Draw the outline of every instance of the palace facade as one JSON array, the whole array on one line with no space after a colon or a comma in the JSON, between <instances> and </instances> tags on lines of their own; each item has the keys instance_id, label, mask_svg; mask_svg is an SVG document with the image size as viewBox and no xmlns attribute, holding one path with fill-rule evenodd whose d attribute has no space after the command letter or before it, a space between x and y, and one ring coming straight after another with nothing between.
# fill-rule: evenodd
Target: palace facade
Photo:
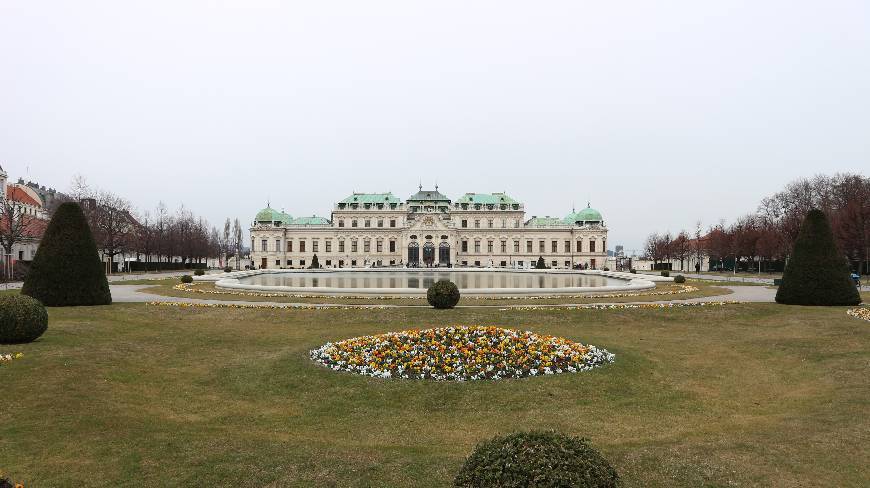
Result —
<instances>
[{"instance_id":1,"label":"palace facade","mask_svg":"<svg viewBox=\"0 0 870 488\"><path fill-rule=\"evenodd\" d=\"M547 265L554 268L597 267L605 266L607 229L600 212L588 207L563 217L525 217L524 204L503 193L466 193L455 201L440 193L436 184L434 191L421 189L404 202L390 193L355 193L335 204L330 217L295 217L268 207L257 213L251 228L251 256L254 267L260 269L285 269L310 267L315 254L321 267L413 266L418 267L452 266L533 267L541 256Z\"/></svg>"}]
</instances>

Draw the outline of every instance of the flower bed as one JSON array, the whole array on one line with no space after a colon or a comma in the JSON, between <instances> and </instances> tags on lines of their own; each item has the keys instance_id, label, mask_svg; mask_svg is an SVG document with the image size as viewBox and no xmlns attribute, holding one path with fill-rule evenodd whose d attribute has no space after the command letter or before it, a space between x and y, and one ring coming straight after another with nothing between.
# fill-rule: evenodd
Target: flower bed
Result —
<instances>
[{"instance_id":1,"label":"flower bed","mask_svg":"<svg viewBox=\"0 0 870 488\"><path fill-rule=\"evenodd\" d=\"M23 358L23 353L19 352L17 353L5 353L7 354L0 353L0 367L5 363L11 362L11 361Z\"/></svg>"},{"instance_id":2,"label":"flower bed","mask_svg":"<svg viewBox=\"0 0 870 488\"><path fill-rule=\"evenodd\" d=\"M370 336L364 336L327 344L310 352L311 359L334 370L347 371L374 377L463 381L468 380L493 380L586 371L614 360L614 355L605 350L561 338L496 327L458 326L420 330L413 330Z\"/></svg>"},{"instance_id":3,"label":"flower bed","mask_svg":"<svg viewBox=\"0 0 870 488\"><path fill-rule=\"evenodd\" d=\"M865 320L870 322L870 308L862 307L850 309L846 313L856 318Z\"/></svg>"},{"instance_id":4,"label":"flower bed","mask_svg":"<svg viewBox=\"0 0 870 488\"><path fill-rule=\"evenodd\" d=\"M303 294L264 292L245 292L227 289L204 289L197 287L197 283L180 283L173 286L173 290L193 293L276 298L284 297L289 298L323 298L368 300L425 299L425 296L411 295L331 295L307 293ZM482 296L476 296L470 291L470 295L477 300L526 300L549 299L594 298L619 298L649 296L666 296L697 292L699 288L688 285L680 285L678 289L616 293L591 293L575 295L528 295L514 296L510 295Z\"/></svg>"}]
</instances>

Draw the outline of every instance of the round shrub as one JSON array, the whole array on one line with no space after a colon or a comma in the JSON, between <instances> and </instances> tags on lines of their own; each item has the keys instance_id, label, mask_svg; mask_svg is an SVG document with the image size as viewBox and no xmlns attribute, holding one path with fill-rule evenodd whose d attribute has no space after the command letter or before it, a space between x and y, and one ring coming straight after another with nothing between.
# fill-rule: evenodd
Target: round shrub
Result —
<instances>
[{"instance_id":1,"label":"round shrub","mask_svg":"<svg viewBox=\"0 0 870 488\"><path fill-rule=\"evenodd\" d=\"M48 318L45 306L36 299L23 295L0 296L0 344L11 344L32 342L39 337L47 330Z\"/></svg>"},{"instance_id":2,"label":"round shrub","mask_svg":"<svg viewBox=\"0 0 870 488\"><path fill-rule=\"evenodd\" d=\"M675 284L676 283L681 284L686 282L686 280L685 276L681 275L676 275L673 280Z\"/></svg>"},{"instance_id":3,"label":"round shrub","mask_svg":"<svg viewBox=\"0 0 870 488\"><path fill-rule=\"evenodd\" d=\"M458 287L452 282L448 280L439 280L429 287L427 291L427 300L430 305L437 309L448 309L452 308L459 302L460 296Z\"/></svg>"},{"instance_id":4,"label":"round shrub","mask_svg":"<svg viewBox=\"0 0 870 488\"><path fill-rule=\"evenodd\" d=\"M606 272L611 270L608 268L610 267L603 267L602 270Z\"/></svg>"},{"instance_id":5,"label":"round shrub","mask_svg":"<svg viewBox=\"0 0 870 488\"><path fill-rule=\"evenodd\" d=\"M181 278L181 283L183 283L188 284L193 282L193 277L189 275L183 275Z\"/></svg>"},{"instance_id":6,"label":"round shrub","mask_svg":"<svg viewBox=\"0 0 870 488\"><path fill-rule=\"evenodd\" d=\"M111 303L111 295L105 272L105 265L100 259L92 233L81 207L75 202L65 202L57 208L45 231L20 293L38 299L43 305L50 306L106 305Z\"/></svg>"},{"instance_id":7,"label":"round shrub","mask_svg":"<svg viewBox=\"0 0 870 488\"><path fill-rule=\"evenodd\" d=\"M229 266L227 266L223 268L223 271L226 273L232 272L232 268Z\"/></svg>"},{"instance_id":8,"label":"round shrub","mask_svg":"<svg viewBox=\"0 0 870 488\"><path fill-rule=\"evenodd\" d=\"M606 488L619 486L619 476L607 460L584 439L553 432L531 431L496 437L477 446L454 479L454 486L459 487L585 487Z\"/></svg>"},{"instance_id":9,"label":"round shrub","mask_svg":"<svg viewBox=\"0 0 870 488\"><path fill-rule=\"evenodd\" d=\"M630 273L635 274L637 273L637 270L634 268L630 268Z\"/></svg>"},{"instance_id":10,"label":"round shrub","mask_svg":"<svg viewBox=\"0 0 870 488\"><path fill-rule=\"evenodd\" d=\"M667 270L662 270L660 273L662 277L669 277L670 275L669 271Z\"/></svg>"},{"instance_id":11,"label":"round shrub","mask_svg":"<svg viewBox=\"0 0 870 488\"><path fill-rule=\"evenodd\" d=\"M194 269L194 275L198 276L202 276L205 274L204 270L200 269L196 269L195 271Z\"/></svg>"}]
</instances>

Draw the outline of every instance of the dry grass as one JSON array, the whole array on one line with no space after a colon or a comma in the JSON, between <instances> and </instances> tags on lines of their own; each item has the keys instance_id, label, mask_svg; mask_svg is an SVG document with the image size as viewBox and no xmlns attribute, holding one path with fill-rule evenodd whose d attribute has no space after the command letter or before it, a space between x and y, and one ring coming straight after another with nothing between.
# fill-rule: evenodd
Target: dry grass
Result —
<instances>
[{"instance_id":1,"label":"dry grass","mask_svg":"<svg viewBox=\"0 0 870 488\"><path fill-rule=\"evenodd\" d=\"M689 309L598 311L500 311L496 309L289 310L177 309L139 305L50 309L50 330L37 342L12 348L25 352L25 358L0 368L5 404L0 413L0 468L27 486L446 486L474 444L495 434L530 428L556 429L587 437L611 459L629 486L866 486L870 482L867 401L870 396L870 326L845 314L845 308L808 308L761 304ZM496 382L448 383L379 380L330 371L309 361L307 351L327 341L380 332L449 324L491 324L528 329L603 346L618 355L615 364L586 373Z\"/></svg>"}]
</instances>

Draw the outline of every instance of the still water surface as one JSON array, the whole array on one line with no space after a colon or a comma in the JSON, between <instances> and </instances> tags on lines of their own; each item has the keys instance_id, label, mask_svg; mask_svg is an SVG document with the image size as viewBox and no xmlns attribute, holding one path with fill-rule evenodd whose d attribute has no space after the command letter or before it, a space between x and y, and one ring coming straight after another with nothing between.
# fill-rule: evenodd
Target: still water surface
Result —
<instances>
[{"instance_id":1,"label":"still water surface","mask_svg":"<svg viewBox=\"0 0 870 488\"><path fill-rule=\"evenodd\" d=\"M384 272L360 272L339 271L324 273L313 272L285 273L268 273L242 278L239 283L269 286L353 288L413 288L425 289L439 279L447 279L454 282L461 289L494 288L500 289L523 288L557 288L615 286L626 285L627 281L595 275L575 274L556 274L525 272L496 272L422 271Z\"/></svg>"}]
</instances>

